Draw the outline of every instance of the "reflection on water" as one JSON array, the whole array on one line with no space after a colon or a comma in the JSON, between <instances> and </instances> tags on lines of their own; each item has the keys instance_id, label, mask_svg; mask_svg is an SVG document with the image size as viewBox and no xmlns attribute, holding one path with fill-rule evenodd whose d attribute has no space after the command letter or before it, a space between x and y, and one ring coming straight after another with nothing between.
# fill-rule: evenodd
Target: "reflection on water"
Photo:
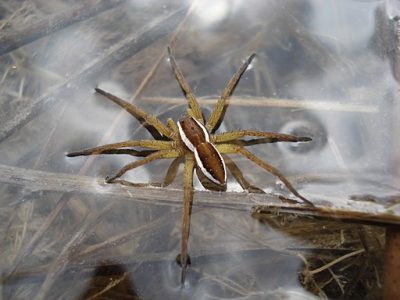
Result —
<instances>
[{"instance_id":1,"label":"reflection on water","mask_svg":"<svg viewBox=\"0 0 400 300\"><path fill-rule=\"evenodd\" d=\"M90 188L83 188L84 175L103 178L135 159L127 155L66 159L66 152L124 140L151 138L138 122L115 105L94 94L93 90L97 85L125 99L134 98L137 106L160 117L165 123L169 116L176 120L186 114L186 103L165 59L166 44L171 44L179 64L208 117L212 108L209 98L216 99L237 67L253 51L258 55L235 91L221 127L223 131L247 128L311 136L311 143L255 145L250 150L281 170L302 194L320 206L367 213L376 218L384 216L397 223L400 218L398 199L397 114L395 87L397 79L392 17L397 10L379 1L324 1L320 0L282 1L203 1L183 20L181 1L129 1L87 16L93 2L75 11L86 21L63 23L63 28L27 44L0 57L0 166L2 171L0 205L0 272L2 276L1 290L4 299L93 299L98 298L127 299L282 299L312 299L315 295L328 298L379 299L381 291L382 254L384 241L382 228L303 217L262 210L251 212L231 203L227 207L232 191L240 191L240 187L229 180L227 193L203 195L193 210L190 243L191 262L185 287L179 285L179 267L175 262L180 236L180 198L171 198L175 189L181 189L182 169L170 189L163 190L164 198L145 201L146 189L128 189L123 197L90 178ZM0 34L79 7L80 2L57 0L48 4L40 1L3 1L0 5ZM232 156L249 182L269 193L290 196L276 179L239 157ZM168 165L168 161L151 164L129 173L126 178L136 182L162 181ZM221 205L206 202L221 198ZM32 34L28 26L19 33ZM127 44L132 52L122 51Z\"/></svg>"}]
</instances>

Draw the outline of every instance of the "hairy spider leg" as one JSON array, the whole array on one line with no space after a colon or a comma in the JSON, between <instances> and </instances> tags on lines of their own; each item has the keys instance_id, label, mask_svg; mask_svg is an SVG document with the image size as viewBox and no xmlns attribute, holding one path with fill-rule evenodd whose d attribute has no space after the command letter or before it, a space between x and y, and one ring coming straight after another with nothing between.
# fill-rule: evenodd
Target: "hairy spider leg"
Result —
<instances>
[{"instance_id":1,"label":"hairy spider leg","mask_svg":"<svg viewBox=\"0 0 400 300\"><path fill-rule=\"evenodd\" d=\"M175 134L177 134L179 129L178 128L177 124L175 122L172 118L167 118L167 124L174 133Z\"/></svg>"},{"instance_id":2,"label":"hairy spider leg","mask_svg":"<svg viewBox=\"0 0 400 300\"><path fill-rule=\"evenodd\" d=\"M157 151L158 150L146 150L126 149L107 149L101 151L103 152L99 153L94 153L82 154L79 152L75 152L69 153L65 156L71 157L80 156L85 156L103 154L111 154L111 155L115 154L119 155L119 154L135 156L136 157L145 157Z\"/></svg>"},{"instance_id":3,"label":"hairy spider leg","mask_svg":"<svg viewBox=\"0 0 400 300\"><path fill-rule=\"evenodd\" d=\"M121 149L119 148L132 147L141 147L153 149L158 150L165 150L174 149L171 141L147 140L129 140L127 141L105 145L92 148L85 149L80 151L72 152L67 154L68 157L83 156L91 155L106 154L110 154L110 150L133 150L131 149Z\"/></svg>"},{"instance_id":4,"label":"hairy spider leg","mask_svg":"<svg viewBox=\"0 0 400 300\"><path fill-rule=\"evenodd\" d=\"M178 157L182 155L180 151L171 149L169 150L160 150L149 155L141 160L136 161L128 164L126 165L122 168L114 175L106 178L106 182L111 183L115 181L115 179L119 178L120 177L128 171L140 166L144 165L157 159L174 158Z\"/></svg>"},{"instance_id":5,"label":"hairy spider leg","mask_svg":"<svg viewBox=\"0 0 400 300\"><path fill-rule=\"evenodd\" d=\"M226 108L227 108L229 99L238 83L241 77L255 56L256 54L254 53L248 57L248 58L242 65L235 73L229 81L214 109L206 124L206 127L210 133L214 133L218 128L224 116Z\"/></svg>"},{"instance_id":6,"label":"hairy spider leg","mask_svg":"<svg viewBox=\"0 0 400 300\"><path fill-rule=\"evenodd\" d=\"M96 92L104 96L108 99L117 104L141 122L152 135L156 140L155 132L146 127L146 123L150 125L156 129L160 135L171 138L173 132L166 126L156 117L146 112L134 105L122 99L99 88L95 88Z\"/></svg>"},{"instance_id":7,"label":"hairy spider leg","mask_svg":"<svg viewBox=\"0 0 400 300\"><path fill-rule=\"evenodd\" d=\"M227 167L234 178L239 184L242 188L244 190L250 193L265 193L263 190L255 186L250 184L244 177L243 173L230 157L227 155L223 155L224 160Z\"/></svg>"},{"instance_id":8,"label":"hairy spider leg","mask_svg":"<svg viewBox=\"0 0 400 300\"><path fill-rule=\"evenodd\" d=\"M304 142L313 140L309 137L300 137L292 135L269 132L258 131L254 130L243 130L239 131L234 131L217 134L212 136L212 142L217 143L222 143L232 141L246 136L255 137L262 137L267 138L271 140L271 142Z\"/></svg>"},{"instance_id":9,"label":"hairy spider leg","mask_svg":"<svg viewBox=\"0 0 400 300\"><path fill-rule=\"evenodd\" d=\"M166 187L170 185L175 179L179 169L179 166L182 161L183 156L181 156L174 159L169 166L163 181L162 182L142 183L134 183L126 180L120 179L116 179L112 182L117 183L127 186L140 187Z\"/></svg>"},{"instance_id":10,"label":"hairy spider leg","mask_svg":"<svg viewBox=\"0 0 400 300\"><path fill-rule=\"evenodd\" d=\"M204 124L204 121L201 109L193 93L191 88L187 82L179 68L173 55L170 46L168 46L167 49L170 62L172 68L174 72L176 78L183 92L185 97L188 101L188 103L189 107L193 114L193 117L199 121Z\"/></svg>"},{"instance_id":11,"label":"hairy spider leg","mask_svg":"<svg viewBox=\"0 0 400 300\"><path fill-rule=\"evenodd\" d=\"M184 196L182 216L182 225L181 248L180 256L181 274L181 284L184 284L188 262L188 243L190 228L190 220L191 210L193 198L193 173L195 165L193 154L188 154L185 156L184 171L183 182Z\"/></svg>"},{"instance_id":12,"label":"hairy spider leg","mask_svg":"<svg viewBox=\"0 0 400 300\"><path fill-rule=\"evenodd\" d=\"M297 192L297 191L279 170L262 160L252 153L243 147L231 144L217 144L216 146L220 153L225 154L233 153L240 154L247 158L268 172L272 174L281 180L291 193L295 195L305 203L310 206L314 207L314 204L304 197Z\"/></svg>"}]
</instances>

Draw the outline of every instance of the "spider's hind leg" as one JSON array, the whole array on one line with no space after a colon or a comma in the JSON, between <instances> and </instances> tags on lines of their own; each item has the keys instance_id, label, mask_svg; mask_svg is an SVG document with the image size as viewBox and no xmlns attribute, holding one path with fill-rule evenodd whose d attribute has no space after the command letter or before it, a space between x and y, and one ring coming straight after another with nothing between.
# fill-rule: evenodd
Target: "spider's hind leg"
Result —
<instances>
[{"instance_id":1,"label":"spider's hind leg","mask_svg":"<svg viewBox=\"0 0 400 300\"><path fill-rule=\"evenodd\" d=\"M175 179L179 168L179 166L182 161L182 157L178 157L173 160L169 166L163 181L162 182L142 183L135 183L125 180L119 179L115 179L112 183L117 183L128 186L139 187L166 187L170 185Z\"/></svg>"},{"instance_id":2,"label":"spider's hind leg","mask_svg":"<svg viewBox=\"0 0 400 300\"><path fill-rule=\"evenodd\" d=\"M155 152L140 160L135 161L126 165L118 171L115 175L107 177L106 180L107 183L111 183L115 182L115 180L123 175L128 171L133 169L151 162L158 159L171 158L176 158L180 156L180 152L175 150L161 150L156 152Z\"/></svg>"},{"instance_id":3,"label":"spider's hind leg","mask_svg":"<svg viewBox=\"0 0 400 300\"><path fill-rule=\"evenodd\" d=\"M263 190L249 183L244 177L242 172L239 168L229 156L225 155L223 155L224 160L227 167L230 171L232 175L235 179L240 185L243 189L244 190L250 193L265 193Z\"/></svg>"},{"instance_id":4,"label":"spider's hind leg","mask_svg":"<svg viewBox=\"0 0 400 300\"><path fill-rule=\"evenodd\" d=\"M268 172L272 174L282 181L283 183L291 193L300 199L309 206L314 207L314 204L304 197L299 193L279 170L264 161L243 147L231 144L217 144L217 148L221 154L233 153L240 154L247 158Z\"/></svg>"},{"instance_id":5,"label":"spider's hind leg","mask_svg":"<svg viewBox=\"0 0 400 300\"><path fill-rule=\"evenodd\" d=\"M220 134L216 134L212 136L212 142L216 143L227 142L231 141L248 136L251 137L263 138L264 143L287 142L305 142L313 140L309 137L300 137L292 135L279 133L259 131L255 130L239 130L237 131L225 132Z\"/></svg>"}]
</instances>

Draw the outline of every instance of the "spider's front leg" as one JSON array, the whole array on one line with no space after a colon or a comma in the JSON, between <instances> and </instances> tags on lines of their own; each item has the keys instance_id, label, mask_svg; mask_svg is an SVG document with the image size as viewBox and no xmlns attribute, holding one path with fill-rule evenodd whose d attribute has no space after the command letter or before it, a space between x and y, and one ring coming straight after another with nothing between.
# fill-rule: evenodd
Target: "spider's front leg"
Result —
<instances>
[{"instance_id":1,"label":"spider's front leg","mask_svg":"<svg viewBox=\"0 0 400 300\"><path fill-rule=\"evenodd\" d=\"M272 174L281 180L291 193L298 197L300 199L306 204L314 208L314 204L307 199L301 195L297 191L279 170L264 161L243 147L231 144L217 144L216 146L218 150L219 150L221 154L240 154L247 158L268 172Z\"/></svg>"},{"instance_id":2,"label":"spider's front leg","mask_svg":"<svg viewBox=\"0 0 400 300\"><path fill-rule=\"evenodd\" d=\"M106 178L106 182L109 183L113 183L116 179L120 177L128 171L158 159L171 158L176 158L180 156L182 156L181 155L180 151L179 151L171 149L169 150L160 150L149 155L143 159L141 160L135 161L126 165L122 168L114 175Z\"/></svg>"},{"instance_id":3,"label":"spider's front leg","mask_svg":"<svg viewBox=\"0 0 400 300\"><path fill-rule=\"evenodd\" d=\"M99 88L95 88L95 91L118 105L137 119L150 133L156 139L163 138L161 137L166 137L170 138L173 133L170 129L166 126L156 117L144 111L138 107L133 104L126 101L118 97Z\"/></svg>"},{"instance_id":4,"label":"spider's front leg","mask_svg":"<svg viewBox=\"0 0 400 300\"><path fill-rule=\"evenodd\" d=\"M167 49L171 66L174 72L176 78L188 102L189 107L193 113L193 117L198 120L198 121L203 122L203 117L200 106L199 105L193 93L191 88L185 79L177 64L170 47L168 45Z\"/></svg>"},{"instance_id":5,"label":"spider's front leg","mask_svg":"<svg viewBox=\"0 0 400 300\"><path fill-rule=\"evenodd\" d=\"M139 153L141 152L136 150L130 149L121 149L121 148L132 147L139 147L148 148L156 150L167 150L172 149L174 143L169 141L151 140L129 140L123 142L115 143L82 150L81 151L71 152L67 154L68 157L85 156L91 155L108 154L119 154L118 151L119 150L121 154L129 154L129 152L135 153ZM123 150L127 151L125 153ZM126 150L132 150L128 151Z\"/></svg>"},{"instance_id":6,"label":"spider's front leg","mask_svg":"<svg viewBox=\"0 0 400 300\"><path fill-rule=\"evenodd\" d=\"M206 124L206 128L210 133L214 133L218 128L220 123L221 123L225 113L225 111L228 105L228 101L239 81L241 77L254 58L256 54L252 53L248 58L242 65L235 73L229 81L214 109Z\"/></svg>"}]
</instances>

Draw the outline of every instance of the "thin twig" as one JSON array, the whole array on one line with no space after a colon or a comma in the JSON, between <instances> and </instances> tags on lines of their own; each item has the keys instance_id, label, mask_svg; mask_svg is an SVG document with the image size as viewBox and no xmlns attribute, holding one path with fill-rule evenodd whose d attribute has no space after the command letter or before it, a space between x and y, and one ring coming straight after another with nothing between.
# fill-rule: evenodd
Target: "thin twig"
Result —
<instances>
[{"instance_id":1,"label":"thin twig","mask_svg":"<svg viewBox=\"0 0 400 300\"><path fill-rule=\"evenodd\" d=\"M365 252L365 249L361 249L357 250L342 256L319 268L313 270L309 270L310 275L313 275L325 270L338 263L348 258L359 254Z\"/></svg>"},{"instance_id":2,"label":"thin twig","mask_svg":"<svg viewBox=\"0 0 400 300\"><path fill-rule=\"evenodd\" d=\"M341 292L343 296L345 292L344 288L344 285L342 284L340 276L336 275L331 268L328 268L329 273L331 274L332 280L334 280L341 291Z\"/></svg>"}]
</instances>

